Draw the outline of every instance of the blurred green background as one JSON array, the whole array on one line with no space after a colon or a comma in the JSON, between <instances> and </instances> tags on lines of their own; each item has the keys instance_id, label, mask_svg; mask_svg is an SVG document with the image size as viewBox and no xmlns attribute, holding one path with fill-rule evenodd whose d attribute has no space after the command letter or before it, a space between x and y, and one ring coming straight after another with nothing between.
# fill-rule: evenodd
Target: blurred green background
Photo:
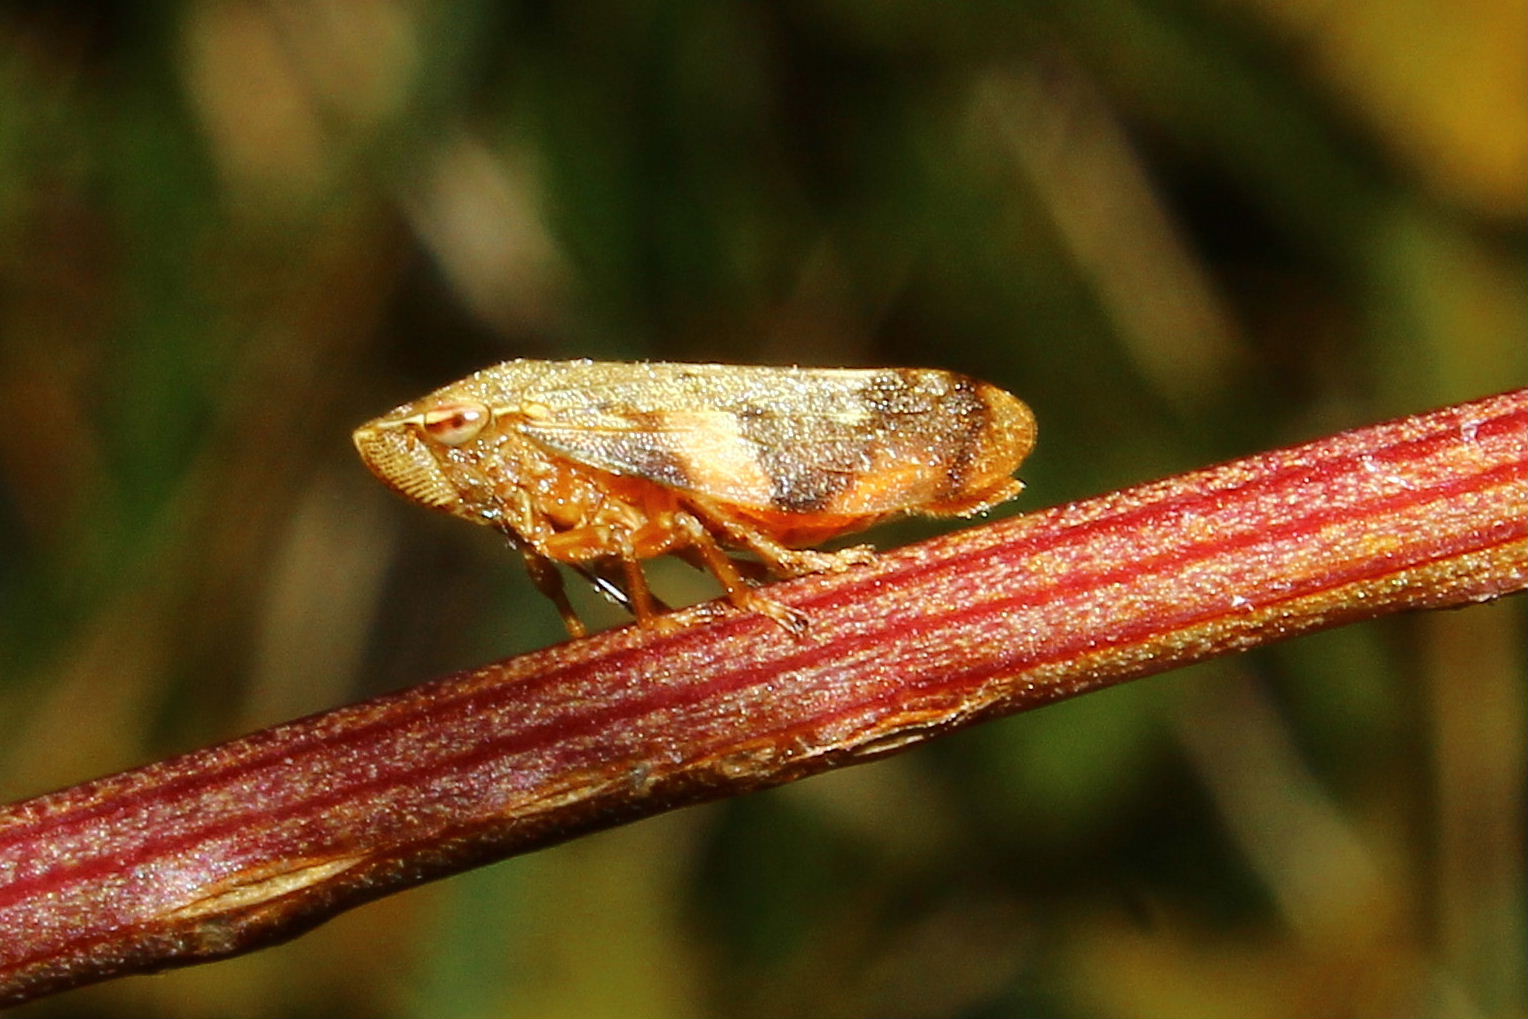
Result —
<instances>
[{"instance_id":1,"label":"blurred green background","mask_svg":"<svg viewBox=\"0 0 1528 1019\"><path fill-rule=\"evenodd\" d=\"M968 371L1017 392L1037 410L1041 437L1018 509L1033 508L1528 382L1528 14L1520 1L1094 0L1083 3L332 3L27 3L0 5L0 797L18 799L563 638L559 622L495 534L407 506L364 473L348 440L356 423L476 368L515 356L928 365ZM293 943L243 959L85 989L18 1010L24 1016L505 1016L1523 1015L1526 994L1524 601L1336 631L997 722L891 760L608 832L366 906ZM660 564L654 584L676 602L710 595L699 575ZM884 545L933 533L910 523L877 534Z\"/></svg>"}]
</instances>

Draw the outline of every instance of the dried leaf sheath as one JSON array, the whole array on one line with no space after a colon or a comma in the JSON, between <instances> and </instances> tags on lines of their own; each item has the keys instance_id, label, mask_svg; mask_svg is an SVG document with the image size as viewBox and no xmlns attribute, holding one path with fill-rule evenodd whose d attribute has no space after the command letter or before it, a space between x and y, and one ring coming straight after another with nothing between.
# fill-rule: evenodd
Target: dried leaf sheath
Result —
<instances>
[{"instance_id":1,"label":"dried leaf sheath","mask_svg":"<svg viewBox=\"0 0 1528 1019\"><path fill-rule=\"evenodd\" d=\"M345 907L459 868L679 805L768 785L904 746L986 715L1008 713L1227 651L1401 609L1467 604L1528 586L1528 394L1521 390L962 532L887 555L871 568L777 585L769 594L812 616L810 637L801 643L758 616L735 613L667 635L628 629L538 652L13 806L0 813L0 992L10 1001L97 979L232 953L293 934Z\"/></svg>"}]
</instances>

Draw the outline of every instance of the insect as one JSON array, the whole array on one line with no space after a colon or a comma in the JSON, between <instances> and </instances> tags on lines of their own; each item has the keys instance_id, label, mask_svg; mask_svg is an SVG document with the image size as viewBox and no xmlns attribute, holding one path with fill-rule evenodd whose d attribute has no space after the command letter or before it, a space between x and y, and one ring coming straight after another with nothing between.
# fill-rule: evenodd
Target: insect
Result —
<instances>
[{"instance_id":1,"label":"insect","mask_svg":"<svg viewBox=\"0 0 1528 1019\"><path fill-rule=\"evenodd\" d=\"M1029 407L1005 391L959 374L931 369L838 369L667 363L515 360L487 368L377 418L354 431L354 442L369 469L392 488L418 503L501 530L523 553L535 585L554 602L572 636L586 632L565 593L556 563L570 564L645 625L662 625L663 604L649 591L640 561L672 553L716 575L734 605L764 614L795 633L805 630L805 616L755 591L748 578L763 569L782 577L846 569L874 558L869 545L828 552L809 547L901 515L961 516L977 513L1017 494L1023 485L1011 476L1034 444L1035 422ZM758 562L734 559L728 550L752 553Z\"/></svg>"}]
</instances>

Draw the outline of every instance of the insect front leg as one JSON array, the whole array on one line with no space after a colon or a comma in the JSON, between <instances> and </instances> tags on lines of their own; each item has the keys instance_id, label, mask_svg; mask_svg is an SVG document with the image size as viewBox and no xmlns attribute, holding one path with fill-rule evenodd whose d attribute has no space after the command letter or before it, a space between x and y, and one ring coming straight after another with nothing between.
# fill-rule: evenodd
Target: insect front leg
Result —
<instances>
[{"instance_id":1,"label":"insect front leg","mask_svg":"<svg viewBox=\"0 0 1528 1019\"><path fill-rule=\"evenodd\" d=\"M566 595L562 575L553 561L540 550L543 544L552 533L550 528L536 512L528 496L523 492L516 492L510 507L514 515L503 527L512 544L521 550L531 580L540 593L553 602L571 637L576 639L587 635L588 631Z\"/></svg>"},{"instance_id":2,"label":"insect front leg","mask_svg":"<svg viewBox=\"0 0 1528 1019\"><path fill-rule=\"evenodd\" d=\"M587 635L587 628L580 619L567 597L560 571L552 561L527 545L522 544L521 548L528 572L536 588L554 603L571 637L576 639Z\"/></svg>"}]
</instances>

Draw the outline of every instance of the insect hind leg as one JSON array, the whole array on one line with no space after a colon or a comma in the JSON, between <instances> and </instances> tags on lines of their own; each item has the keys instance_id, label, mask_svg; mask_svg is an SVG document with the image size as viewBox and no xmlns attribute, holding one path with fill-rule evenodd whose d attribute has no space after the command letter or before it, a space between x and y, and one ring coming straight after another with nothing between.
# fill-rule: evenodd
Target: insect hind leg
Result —
<instances>
[{"instance_id":1,"label":"insect hind leg","mask_svg":"<svg viewBox=\"0 0 1528 1019\"><path fill-rule=\"evenodd\" d=\"M876 560L875 550L870 545L860 545L829 552L806 549L791 549L758 528L735 519L723 509L706 499L690 499L691 505L706 527L719 532L730 543L753 552L780 577L792 577L824 572L841 572L857 565L867 564Z\"/></svg>"},{"instance_id":2,"label":"insect hind leg","mask_svg":"<svg viewBox=\"0 0 1528 1019\"><path fill-rule=\"evenodd\" d=\"M677 512L672 520L688 540L688 547L694 549L711 573L717 577L732 602L739 607L763 614L797 637L804 634L808 626L808 617L802 612L768 598L752 588L740 573L738 566L719 545L713 535L697 517L685 512Z\"/></svg>"}]
</instances>

